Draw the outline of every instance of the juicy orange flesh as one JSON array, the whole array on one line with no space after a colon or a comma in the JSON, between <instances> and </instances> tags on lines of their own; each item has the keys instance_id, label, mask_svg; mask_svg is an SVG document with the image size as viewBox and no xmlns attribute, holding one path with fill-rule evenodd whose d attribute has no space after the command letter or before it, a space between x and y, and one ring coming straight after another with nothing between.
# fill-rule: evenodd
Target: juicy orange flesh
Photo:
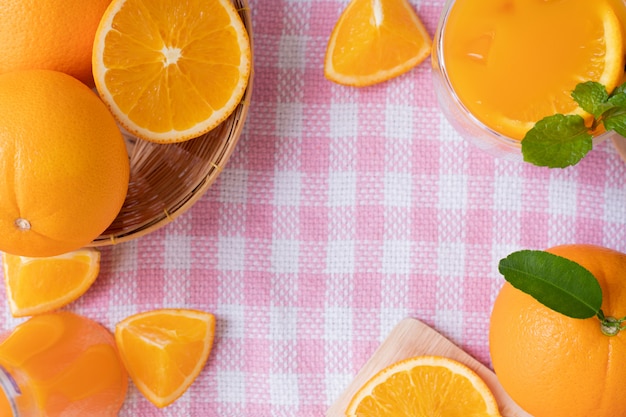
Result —
<instances>
[{"instance_id":1,"label":"juicy orange flesh","mask_svg":"<svg viewBox=\"0 0 626 417\"><path fill-rule=\"evenodd\" d=\"M465 106L485 124L506 135L520 139L519 132L512 132L500 124L500 118L535 122L544 117L556 113L570 114L577 106L569 94L579 82L600 80L605 68L606 50L604 21L613 6L602 0L523 1L513 0L457 0L451 9L443 34L443 51L446 66L452 86ZM622 49L621 39L616 44Z\"/></svg>"},{"instance_id":2,"label":"juicy orange flesh","mask_svg":"<svg viewBox=\"0 0 626 417\"><path fill-rule=\"evenodd\" d=\"M118 410L125 396L127 384L127 375L119 360L112 335L106 329L71 313L38 315L17 327L0 345L0 363L5 367L18 369L26 376L28 384L39 410L51 415L63 415L70 407L81 406L87 410L110 409L112 414ZM12 414L0 408L0 415L12 415ZM4 401L0 401L0 407L7 405Z\"/></svg>"},{"instance_id":3,"label":"juicy orange flesh","mask_svg":"<svg viewBox=\"0 0 626 417\"><path fill-rule=\"evenodd\" d=\"M165 406L180 396L195 379L203 367L210 351L214 332L214 317L204 312L200 318L197 313L193 315L160 313L155 314L148 314L141 317L128 319L116 327L116 338L125 364L133 380L143 394L156 405Z\"/></svg>"},{"instance_id":4,"label":"juicy orange flesh","mask_svg":"<svg viewBox=\"0 0 626 417\"><path fill-rule=\"evenodd\" d=\"M370 396L365 397L356 409L356 416L362 417L369 416L385 417L400 416L431 417L429 416L466 417L470 415L488 415L486 402L468 379L463 376L458 375L443 367L435 366L420 366L406 371L393 374L382 384L374 388Z\"/></svg>"},{"instance_id":5,"label":"juicy orange flesh","mask_svg":"<svg viewBox=\"0 0 626 417\"><path fill-rule=\"evenodd\" d=\"M19 257L12 257L14 273L9 274L12 300L21 308L30 308L45 305L52 301L62 298L80 286L90 272L92 259L86 255L81 255L70 258L48 258L44 260L37 260L18 265Z\"/></svg>"},{"instance_id":6,"label":"juicy orange flesh","mask_svg":"<svg viewBox=\"0 0 626 417\"><path fill-rule=\"evenodd\" d=\"M371 74L373 70L390 69L399 64L412 59L422 50L427 42L423 37L423 32L416 27L411 15L400 1L397 8L384 1L360 1L354 3L349 13L347 13L342 24L351 30L342 30L338 32L332 59L335 70L340 73L352 74L356 76ZM394 46L390 48L386 40L390 38L394 39Z\"/></svg>"},{"instance_id":7,"label":"juicy orange flesh","mask_svg":"<svg viewBox=\"0 0 626 417\"><path fill-rule=\"evenodd\" d=\"M104 53L104 64L108 69L105 75L105 82L119 108L136 124L156 132L187 129L208 118L227 103L239 80L240 53L237 47L237 35L230 25L230 17L224 9L211 7L211 2L193 4L198 9L190 14L182 4L178 10L161 9L154 3L149 10L139 0L127 0L114 18L113 29L107 34ZM184 28L175 31L171 28Z\"/></svg>"}]
</instances>

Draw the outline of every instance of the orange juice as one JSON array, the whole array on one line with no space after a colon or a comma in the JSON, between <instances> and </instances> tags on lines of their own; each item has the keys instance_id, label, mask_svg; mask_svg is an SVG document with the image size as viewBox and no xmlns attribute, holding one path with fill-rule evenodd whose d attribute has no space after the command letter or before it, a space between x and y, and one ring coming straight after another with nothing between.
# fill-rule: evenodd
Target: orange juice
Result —
<instances>
[{"instance_id":1,"label":"orange juice","mask_svg":"<svg viewBox=\"0 0 626 417\"><path fill-rule=\"evenodd\" d=\"M16 327L0 345L0 416L38 417L67 416L112 417L117 415L125 398L128 381L127 374L120 361L112 333L94 321L69 312L59 312L35 316Z\"/></svg>"},{"instance_id":2,"label":"orange juice","mask_svg":"<svg viewBox=\"0 0 626 417\"><path fill-rule=\"evenodd\" d=\"M490 129L513 140L521 140L529 129L541 118L555 114L579 114L585 118L590 119L571 98L571 93L579 82L597 81L605 85L609 92L621 82L624 71L624 48L622 22L626 13L623 0L454 0L443 24L440 40L440 65L444 67L451 87L466 110Z\"/></svg>"}]
</instances>

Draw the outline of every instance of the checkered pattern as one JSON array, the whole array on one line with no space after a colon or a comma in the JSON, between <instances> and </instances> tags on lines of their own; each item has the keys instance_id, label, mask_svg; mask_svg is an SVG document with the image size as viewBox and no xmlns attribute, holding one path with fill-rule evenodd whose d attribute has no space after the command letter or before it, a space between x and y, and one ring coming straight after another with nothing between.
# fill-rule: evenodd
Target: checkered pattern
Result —
<instances>
[{"instance_id":1,"label":"checkered pattern","mask_svg":"<svg viewBox=\"0 0 626 417\"><path fill-rule=\"evenodd\" d=\"M543 248L562 243L594 243L626 252L626 167L610 143L602 144L577 166L563 170L549 170L494 158L464 142L439 113L432 88L429 61L407 74L379 85L361 89L341 87L323 79L323 59L328 36L347 0L252 0L256 78L249 117L241 141L217 182L192 209L167 226L146 237L104 249L101 276L87 294L67 308L96 319L112 329L117 321L138 311L162 307L189 307L211 311L217 315L217 334L210 360L197 381L179 401L164 410L155 409L132 386L121 416L230 416L322 416L395 324L410 315L435 327L488 366L488 321L492 302L503 281L497 270L497 261L512 251L524 248ZM411 0L430 32L434 32L443 0ZM18 323L0 308L0 324L7 329Z\"/></svg>"}]
</instances>

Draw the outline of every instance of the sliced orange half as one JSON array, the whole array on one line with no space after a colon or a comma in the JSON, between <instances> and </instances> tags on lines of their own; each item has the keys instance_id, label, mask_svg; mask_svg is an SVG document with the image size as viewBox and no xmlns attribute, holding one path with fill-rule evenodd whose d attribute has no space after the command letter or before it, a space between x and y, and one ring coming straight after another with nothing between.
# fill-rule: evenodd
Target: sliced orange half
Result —
<instances>
[{"instance_id":1,"label":"sliced orange half","mask_svg":"<svg viewBox=\"0 0 626 417\"><path fill-rule=\"evenodd\" d=\"M367 86L385 81L404 73L421 63L430 53L432 41L430 36L415 11L407 0L352 0L342 13L331 34L327 47L324 65L324 71L326 78L336 83L353 86Z\"/></svg>"},{"instance_id":2,"label":"sliced orange half","mask_svg":"<svg viewBox=\"0 0 626 417\"><path fill-rule=\"evenodd\" d=\"M174 0L149 1L141 0L113 0L102 18L95 37L92 61L93 74L98 92L120 124L136 136L155 142L166 143L178 142L197 137L217 126L231 114L240 102L248 82L251 69L251 48L248 33L237 11L229 0L208 0L189 2Z\"/></svg>"},{"instance_id":3,"label":"sliced orange half","mask_svg":"<svg viewBox=\"0 0 626 417\"><path fill-rule=\"evenodd\" d=\"M187 309L158 309L136 314L125 319L116 325L115 338L121 357L130 376L137 388L150 402L159 407L164 407L172 403L184 393L198 376L205 365L211 351L215 330L215 319L213 315L202 311Z\"/></svg>"},{"instance_id":4,"label":"sliced orange half","mask_svg":"<svg viewBox=\"0 0 626 417\"><path fill-rule=\"evenodd\" d=\"M3 253L2 258L5 284L10 310L14 317L20 317L38 314L54 310L64 306L75 300L85 293L97 278L100 268L100 252L92 248L87 248L53 257L29 257L19 256Z\"/></svg>"},{"instance_id":5,"label":"sliced orange half","mask_svg":"<svg viewBox=\"0 0 626 417\"><path fill-rule=\"evenodd\" d=\"M367 381L353 397L345 413L347 417L399 417L403 416L424 417L440 416L455 417L479 416L484 417L500 417L496 400L486 384L476 373L466 366L451 359L435 356L418 356L398 362L384 369Z\"/></svg>"}]
</instances>

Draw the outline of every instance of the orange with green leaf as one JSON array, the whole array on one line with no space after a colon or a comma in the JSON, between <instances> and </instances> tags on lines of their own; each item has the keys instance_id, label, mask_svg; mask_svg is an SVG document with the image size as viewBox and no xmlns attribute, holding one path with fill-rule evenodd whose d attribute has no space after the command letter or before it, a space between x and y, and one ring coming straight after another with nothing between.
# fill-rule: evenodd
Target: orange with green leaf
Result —
<instances>
[{"instance_id":1,"label":"orange with green leaf","mask_svg":"<svg viewBox=\"0 0 626 417\"><path fill-rule=\"evenodd\" d=\"M494 369L502 385L515 402L535 417L613 417L626 415L626 404L623 400L626 383L626 332L622 332L626 318L626 281L622 278L626 267L626 254L605 248L587 245L568 245L551 248L547 251L521 251L513 253L500 262L499 268L507 280L496 299L492 312L490 330L490 351Z\"/></svg>"}]
</instances>

